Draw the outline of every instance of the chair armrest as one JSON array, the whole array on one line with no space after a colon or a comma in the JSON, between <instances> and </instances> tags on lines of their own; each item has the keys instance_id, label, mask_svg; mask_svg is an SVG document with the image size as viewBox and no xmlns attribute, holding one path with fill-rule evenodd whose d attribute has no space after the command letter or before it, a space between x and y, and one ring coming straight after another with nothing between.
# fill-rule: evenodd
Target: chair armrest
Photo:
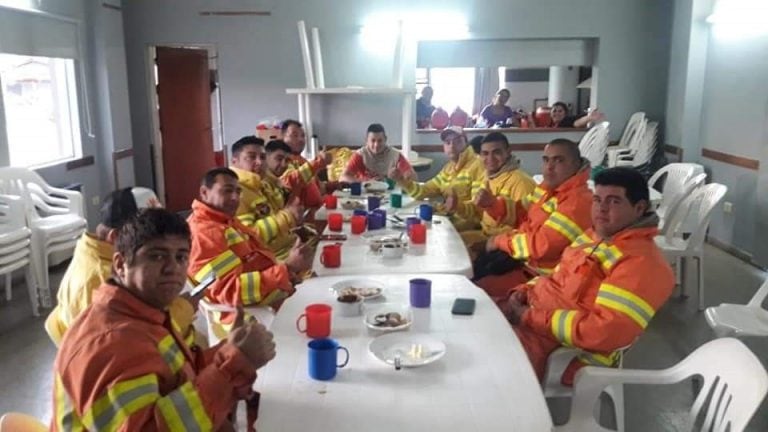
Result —
<instances>
[{"instance_id":1,"label":"chair armrest","mask_svg":"<svg viewBox=\"0 0 768 432\"><path fill-rule=\"evenodd\" d=\"M547 359L547 365L542 383L542 389L554 388L561 385L561 378L563 374L573 358L580 354L582 351L577 348L561 347L552 352Z\"/></svg>"},{"instance_id":2,"label":"chair armrest","mask_svg":"<svg viewBox=\"0 0 768 432\"><path fill-rule=\"evenodd\" d=\"M761 308L766 297L768 297L768 280L766 280L758 290L751 300L749 302L746 306L752 307L756 307Z\"/></svg>"}]
</instances>

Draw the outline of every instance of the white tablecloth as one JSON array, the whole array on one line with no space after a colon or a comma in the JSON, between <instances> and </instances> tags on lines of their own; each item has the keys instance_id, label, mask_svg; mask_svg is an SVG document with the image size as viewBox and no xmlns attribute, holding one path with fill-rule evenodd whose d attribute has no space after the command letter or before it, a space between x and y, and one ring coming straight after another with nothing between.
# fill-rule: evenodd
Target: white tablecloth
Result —
<instances>
[{"instance_id":1,"label":"white tablecloth","mask_svg":"<svg viewBox=\"0 0 768 432\"><path fill-rule=\"evenodd\" d=\"M433 216L433 222L427 231L427 243L423 245L410 245L403 258L389 259L371 252L367 241L364 236L351 234L350 222L344 222L342 233L347 235L347 240L340 242L342 251L341 266L337 268L326 268L320 261L322 246L335 242L320 241L312 267L318 276L377 274L397 274L418 272L425 273L445 273L472 276L472 266L467 250L460 236L447 217ZM387 229L367 231L365 233L388 232L393 233L397 230ZM324 234L334 234L326 227Z\"/></svg>"},{"instance_id":2,"label":"white tablecloth","mask_svg":"<svg viewBox=\"0 0 768 432\"><path fill-rule=\"evenodd\" d=\"M282 306L272 325L277 347L277 356L260 372L255 386L262 393L257 429L271 432L352 431L381 432L494 431L550 431L552 424L543 395L524 351L511 328L487 295L465 278L457 275L378 275L369 277L385 283L386 302L408 303L408 280L413 277L426 277L432 280L432 306L428 309L414 309L414 322L409 331L430 334L446 343L446 355L436 362L422 367L395 369L372 356L366 347L376 334L365 327L362 317L340 317L334 312L332 319L332 337L350 350L350 361L332 381L315 381L308 377L307 343L309 339L295 330L295 321L308 303L323 302L334 305L335 297L329 290L329 286L345 277L314 278L304 282ZM476 298L477 305L474 316L454 316L449 312L455 297Z\"/></svg>"}]
</instances>

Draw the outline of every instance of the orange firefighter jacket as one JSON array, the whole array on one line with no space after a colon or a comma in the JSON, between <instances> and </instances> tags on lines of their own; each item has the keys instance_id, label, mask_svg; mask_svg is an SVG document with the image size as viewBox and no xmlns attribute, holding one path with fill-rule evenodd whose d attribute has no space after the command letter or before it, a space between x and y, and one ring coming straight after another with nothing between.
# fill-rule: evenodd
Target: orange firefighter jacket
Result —
<instances>
[{"instance_id":1,"label":"orange firefighter jacket","mask_svg":"<svg viewBox=\"0 0 768 432\"><path fill-rule=\"evenodd\" d=\"M495 238L495 243L498 248L510 254L513 258L526 261L527 265L541 274L551 274L561 257L563 250L592 225L591 218L592 194L587 184L590 172L589 165L585 164L579 172L552 191L541 185L517 206L517 228ZM506 207L498 206L487 212L498 221L506 218Z\"/></svg>"},{"instance_id":2,"label":"orange firefighter jacket","mask_svg":"<svg viewBox=\"0 0 768 432\"><path fill-rule=\"evenodd\" d=\"M269 305L286 297L294 291L287 266L277 263L273 253L260 241L257 233L234 218L195 199L192 205L192 213L188 220L192 235L192 241L188 274L195 284L215 278L205 295L214 303L233 305Z\"/></svg>"},{"instance_id":3,"label":"orange firefighter jacket","mask_svg":"<svg viewBox=\"0 0 768 432\"><path fill-rule=\"evenodd\" d=\"M288 156L288 167L281 177L285 187L291 191L293 195L300 198L302 205L307 208L317 209L323 205L323 194L318 180L316 174L326 166L325 161L319 158L312 161L308 161L302 156L298 154L292 154Z\"/></svg>"},{"instance_id":4,"label":"orange firefighter jacket","mask_svg":"<svg viewBox=\"0 0 768 432\"><path fill-rule=\"evenodd\" d=\"M240 200L240 204L236 213L238 219L245 225L256 230L261 240L280 258L285 258L295 241L295 236L289 232L297 224L292 214L285 210L285 201L282 189L279 184L279 179L267 172L262 176L252 172L232 167L231 169L238 175L239 183L242 189Z\"/></svg>"},{"instance_id":5,"label":"orange firefighter jacket","mask_svg":"<svg viewBox=\"0 0 768 432\"><path fill-rule=\"evenodd\" d=\"M171 325L168 313L151 307L126 290L109 280L94 293L93 304L85 310L65 336L55 361L54 392L54 408L51 431L85 430L148 431L215 430L222 426L236 401L249 395L255 372L245 356L237 347L226 342L204 351L186 346Z\"/></svg>"},{"instance_id":6,"label":"orange firefighter jacket","mask_svg":"<svg viewBox=\"0 0 768 432\"><path fill-rule=\"evenodd\" d=\"M555 341L550 350L539 351L536 347L526 347L528 354L534 353L532 360L544 365L550 352L561 345L580 348L585 351L568 368L564 382L570 383L576 370L584 365L614 366L618 358L618 350L631 345L645 329L656 312L666 301L673 291L675 280L672 270L654 241L658 219L655 214L650 214L632 227L625 229L609 239L602 239L591 229L581 235L565 250L557 270L550 276L537 278L515 289L524 292L530 307L523 315L519 329L532 331L547 341ZM525 346L529 338L522 337Z\"/></svg>"}]
</instances>

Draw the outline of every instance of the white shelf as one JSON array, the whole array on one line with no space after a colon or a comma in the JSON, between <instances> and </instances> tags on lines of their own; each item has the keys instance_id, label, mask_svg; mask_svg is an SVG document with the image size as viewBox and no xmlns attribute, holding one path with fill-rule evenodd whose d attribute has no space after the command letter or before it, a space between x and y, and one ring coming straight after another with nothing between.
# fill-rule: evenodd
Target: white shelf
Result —
<instances>
[{"instance_id":1,"label":"white shelf","mask_svg":"<svg viewBox=\"0 0 768 432\"><path fill-rule=\"evenodd\" d=\"M290 88L286 89L286 94L395 94L400 95L415 94L415 90L410 90L399 88L391 88L383 87L379 88L371 87L340 87L338 88L317 88L313 89L305 88Z\"/></svg>"}]
</instances>

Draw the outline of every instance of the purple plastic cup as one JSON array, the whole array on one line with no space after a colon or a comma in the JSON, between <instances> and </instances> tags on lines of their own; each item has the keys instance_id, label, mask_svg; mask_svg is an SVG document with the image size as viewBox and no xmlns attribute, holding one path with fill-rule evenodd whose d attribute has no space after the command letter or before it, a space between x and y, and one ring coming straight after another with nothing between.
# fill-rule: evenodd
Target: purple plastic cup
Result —
<instances>
[{"instance_id":1,"label":"purple plastic cup","mask_svg":"<svg viewBox=\"0 0 768 432\"><path fill-rule=\"evenodd\" d=\"M412 279L409 281L410 287L410 303L412 307L423 308L428 308L431 304L431 280L425 279Z\"/></svg>"}]
</instances>

